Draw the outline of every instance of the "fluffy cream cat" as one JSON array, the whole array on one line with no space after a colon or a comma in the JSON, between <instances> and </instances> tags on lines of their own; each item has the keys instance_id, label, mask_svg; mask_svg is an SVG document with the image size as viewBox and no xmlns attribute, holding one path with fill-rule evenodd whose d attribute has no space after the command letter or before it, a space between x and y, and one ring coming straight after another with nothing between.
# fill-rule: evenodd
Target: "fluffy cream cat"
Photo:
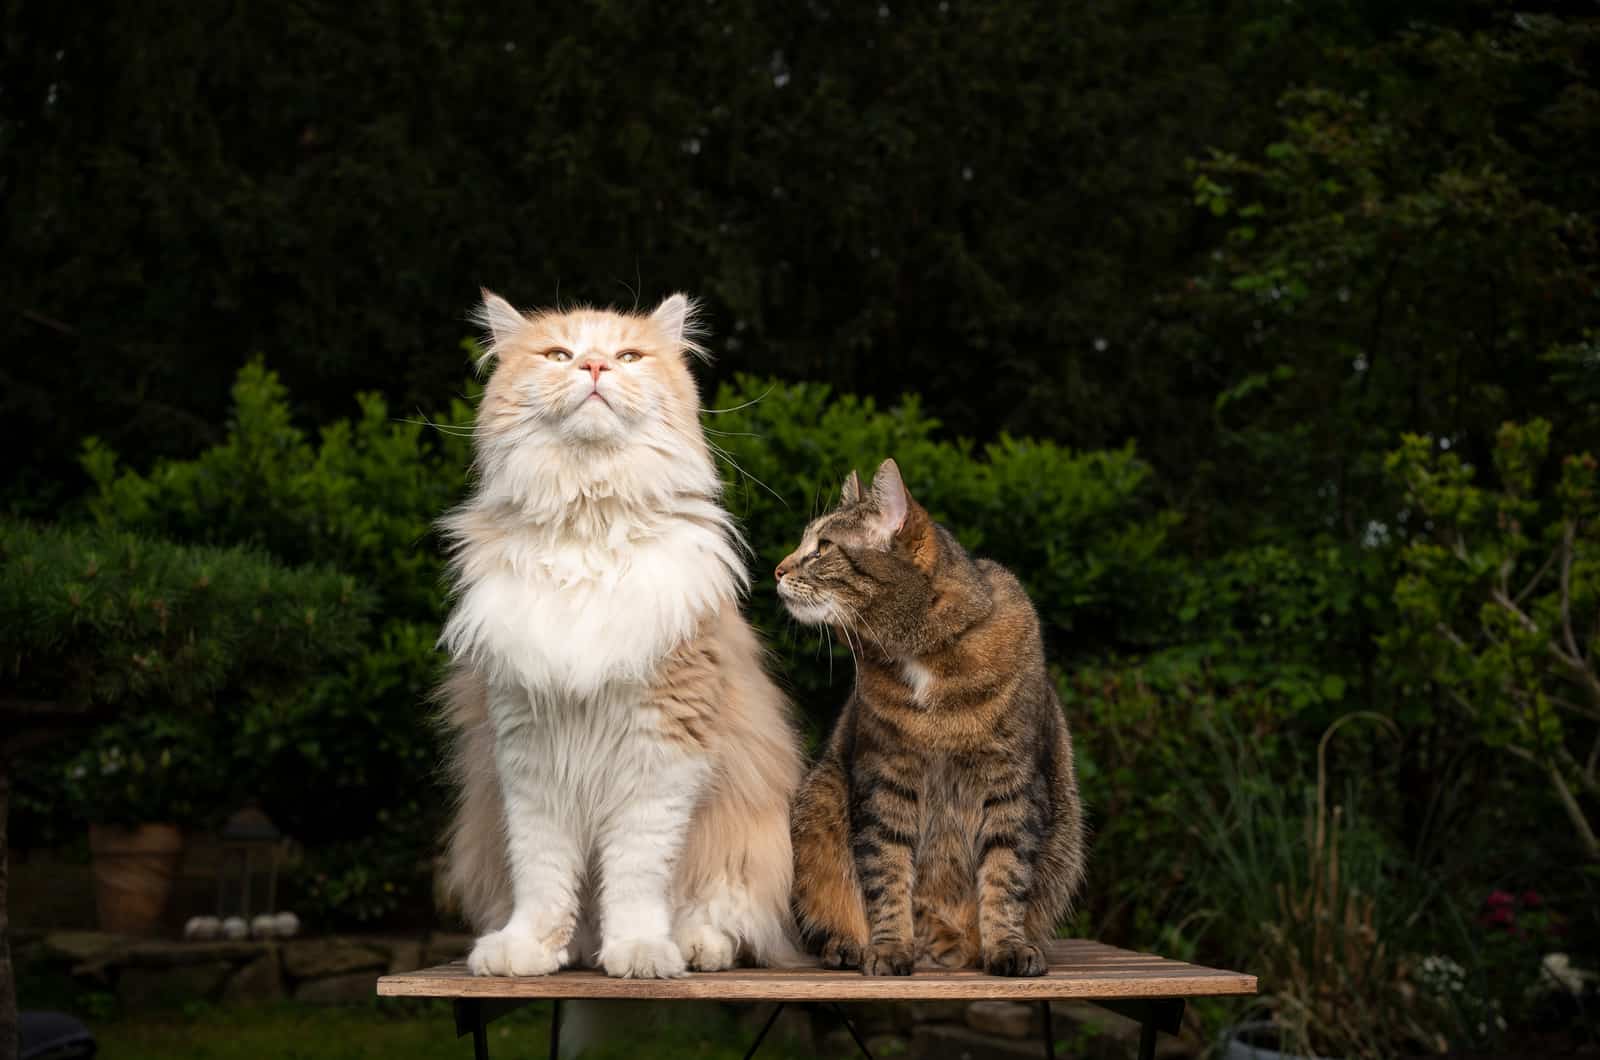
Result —
<instances>
[{"instance_id":1,"label":"fluffy cream cat","mask_svg":"<svg viewBox=\"0 0 1600 1060\"><path fill-rule=\"evenodd\" d=\"M741 958L767 964L792 956L789 898L793 867L786 813L802 764L784 700L763 669L761 651L737 604L748 580L736 530L719 502L720 482L699 424L699 401L686 358L697 353L690 301L674 294L648 316L593 310L523 314L486 291L480 313L495 364L476 419L476 488L467 503L444 518L457 596L441 638L456 663L444 694L461 800L450 838L448 882L480 936L468 959L475 975L535 975L593 962L615 977L666 977L729 967Z\"/></svg>"}]
</instances>

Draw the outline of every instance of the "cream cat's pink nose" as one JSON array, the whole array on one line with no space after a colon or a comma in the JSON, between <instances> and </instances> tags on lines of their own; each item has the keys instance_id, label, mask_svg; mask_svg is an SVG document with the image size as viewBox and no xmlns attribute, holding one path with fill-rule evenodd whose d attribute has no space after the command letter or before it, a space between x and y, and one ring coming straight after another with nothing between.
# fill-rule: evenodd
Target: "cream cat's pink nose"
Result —
<instances>
[{"instance_id":1,"label":"cream cat's pink nose","mask_svg":"<svg viewBox=\"0 0 1600 1060\"><path fill-rule=\"evenodd\" d=\"M593 359L589 359L579 364L580 369L587 370L591 375L593 382L597 384L600 373L606 371L610 371L610 366L601 360Z\"/></svg>"}]
</instances>

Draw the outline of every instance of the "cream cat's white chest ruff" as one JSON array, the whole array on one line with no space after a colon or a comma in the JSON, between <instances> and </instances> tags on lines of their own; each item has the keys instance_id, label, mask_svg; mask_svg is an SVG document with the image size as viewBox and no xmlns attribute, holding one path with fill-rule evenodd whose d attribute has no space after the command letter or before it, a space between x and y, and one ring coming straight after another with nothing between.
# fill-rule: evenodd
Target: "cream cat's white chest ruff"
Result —
<instances>
[{"instance_id":1,"label":"cream cat's white chest ruff","mask_svg":"<svg viewBox=\"0 0 1600 1060\"><path fill-rule=\"evenodd\" d=\"M701 620L738 593L737 555L720 528L678 519L631 539L591 542L570 542L537 527L503 537L491 562L478 564L475 576L464 584L441 639L455 655L472 657L496 683L519 685L530 690L588 696L619 682L644 681L667 651L692 634Z\"/></svg>"}]
</instances>

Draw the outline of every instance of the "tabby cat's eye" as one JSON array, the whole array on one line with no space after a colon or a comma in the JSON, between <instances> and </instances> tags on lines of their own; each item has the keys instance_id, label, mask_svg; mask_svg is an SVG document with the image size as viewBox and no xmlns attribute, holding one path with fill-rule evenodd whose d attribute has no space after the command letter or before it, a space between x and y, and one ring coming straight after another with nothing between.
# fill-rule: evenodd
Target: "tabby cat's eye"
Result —
<instances>
[{"instance_id":1,"label":"tabby cat's eye","mask_svg":"<svg viewBox=\"0 0 1600 1060\"><path fill-rule=\"evenodd\" d=\"M547 359L556 362L566 362L572 360L572 354L567 350L559 348L553 348L546 351L544 355Z\"/></svg>"},{"instance_id":2,"label":"tabby cat's eye","mask_svg":"<svg viewBox=\"0 0 1600 1060\"><path fill-rule=\"evenodd\" d=\"M618 360L623 363L633 363L642 360L643 354L635 350L625 350L618 354Z\"/></svg>"}]
</instances>

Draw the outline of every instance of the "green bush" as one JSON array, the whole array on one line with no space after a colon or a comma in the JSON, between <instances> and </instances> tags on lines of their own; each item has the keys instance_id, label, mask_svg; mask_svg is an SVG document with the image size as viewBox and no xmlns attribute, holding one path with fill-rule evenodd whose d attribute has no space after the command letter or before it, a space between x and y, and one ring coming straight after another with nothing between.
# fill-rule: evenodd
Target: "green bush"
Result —
<instances>
[{"instance_id":1,"label":"green bush","mask_svg":"<svg viewBox=\"0 0 1600 1060\"><path fill-rule=\"evenodd\" d=\"M65 796L58 808L93 821L206 820L247 796L265 795L299 785L288 759L314 705L305 696L306 685L353 655L365 641L371 597L352 580L323 568L287 569L254 549L177 546L122 531L55 529L0 522L0 644L4 644L3 678L11 695L70 706L110 720L51 760L40 781Z\"/></svg>"},{"instance_id":2,"label":"green bush","mask_svg":"<svg viewBox=\"0 0 1600 1060\"><path fill-rule=\"evenodd\" d=\"M1403 622L1383 643L1398 667L1411 667L1420 680L1442 691L1463 727L1528 764L1554 791L1567 817L1573 839L1587 860L1600 863L1600 820L1584 802L1600 798L1600 628L1592 619L1600 605L1600 507L1595 458L1586 452L1569 455L1554 469L1546 469L1551 425L1537 419L1527 425L1504 424L1494 454L1495 486L1479 485L1474 469L1427 437L1409 435L1389 459L1390 472L1404 482L1414 518L1424 526L1403 550L1404 574L1395 587L1395 601Z\"/></svg>"},{"instance_id":3,"label":"green bush","mask_svg":"<svg viewBox=\"0 0 1600 1060\"><path fill-rule=\"evenodd\" d=\"M293 730L244 734L253 740L269 739L293 755L300 784L280 793L272 815L285 830L305 842L310 852L304 872L307 911L332 919L371 919L409 903L426 906L428 858L449 800L437 777L439 754L428 701L440 673L435 644L447 590L432 524L462 493L470 460L468 403L457 398L432 426L417 417L396 418L379 397L358 395L356 417L326 425L313 437L295 424L288 393L276 375L255 362L242 369L233 389L233 408L225 441L191 459L163 461L143 472L120 467L115 454L92 438L85 442L82 461L96 488L86 504L94 522L206 544L249 544L290 563L317 562L336 567L376 596L374 620L358 655L346 666L328 669L306 687ZM323 897L369 889L365 871L355 868L376 842L386 845L383 879L375 885L383 900L344 903Z\"/></svg>"},{"instance_id":4,"label":"green bush","mask_svg":"<svg viewBox=\"0 0 1600 1060\"><path fill-rule=\"evenodd\" d=\"M278 802L274 816L314 852L305 872L308 894L326 899L330 915L376 916L424 895L425 869L448 802L437 776L438 750L427 701L443 659L434 647L446 593L432 522L462 496L469 459L470 406L458 399L434 423L398 421L379 398L361 396L358 417L325 426L314 441L294 423L288 394L272 372L252 363L238 377L227 439L190 460L162 461L144 473L120 467L113 452L91 439L82 459L96 486L87 508L95 522L200 543L247 543L287 561L331 563L377 595L377 620L356 660L307 686L297 727L272 734L294 752L301 778L314 778ZM1148 469L1130 449L1078 454L1050 443L1006 438L983 449L944 439L913 397L888 410L820 386L743 379L719 392L704 417L729 487L727 498L756 554L752 612L779 651L776 667L817 732L828 724L852 680L848 657L820 655L812 635L790 636L766 574L794 545L809 516L830 500L850 467L867 473L889 454L900 460L914 494L970 546L1015 568L1033 591L1056 651L1073 659L1150 644L1164 628L1176 579L1164 546L1172 518L1153 503ZM375 841L371 830L382 814L388 822Z\"/></svg>"},{"instance_id":5,"label":"green bush","mask_svg":"<svg viewBox=\"0 0 1600 1060\"><path fill-rule=\"evenodd\" d=\"M1007 565L1022 578L1040 611L1047 638L1058 660L1078 660L1151 644L1167 629L1177 571L1165 545L1174 517L1160 510L1152 493L1149 467L1129 448L1080 454L1050 442L1005 437L985 447L942 437L939 422L925 414L914 394L884 410L869 399L834 394L824 385L743 378L719 390L705 417L710 439L720 448L729 506L739 519L756 557L751 613L781 651L780 667L810 719L826 722L840 705L852 679L849 665L811 650L820 634L807 630L781 637L778 632L792 626L779 606L769 573L796 545L808 520L837 500L838 487L851 468L868 477L882 459L895 457L912 494L967 547Z\"/></svg>"}]
</instances>

